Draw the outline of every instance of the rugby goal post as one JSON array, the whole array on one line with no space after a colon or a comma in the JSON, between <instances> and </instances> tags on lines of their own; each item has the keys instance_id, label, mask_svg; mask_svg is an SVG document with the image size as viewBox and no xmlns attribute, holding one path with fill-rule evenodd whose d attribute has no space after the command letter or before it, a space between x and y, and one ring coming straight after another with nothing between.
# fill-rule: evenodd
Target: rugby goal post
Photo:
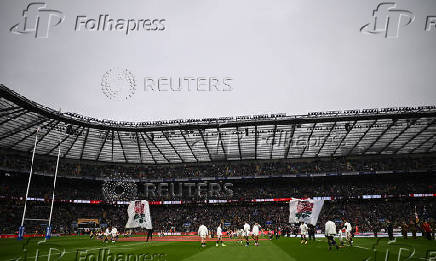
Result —
<instances>
[{"instance_id":1,"label":"rugby goal post","mask_svg":"<svg viewBox=\"0 0 436 261\"><path fill-rule=\"evenodd\" d=\"M54 177L52 189L52 193L49 216L47 219L43 218L30 218L26 217L27 211L27 202L29 199L29 192L33 173L33 169L35 157L36 152L38 144L38 133L40 132L40 128L37 128L35 135L35 140L31 159L31 163L29 175L26 192L23 213L20 227L19 227L17 240L21 240L24 238L25 230L25 221L30 221L47 222L47 225L45 233L45 240L50 239L52 230L51 225L55 195L55 191L58 171L60 155L61 147L61 140L59 135L59 142L57 146L58 148L58 152Z\"/></svg>"}]
</instances>

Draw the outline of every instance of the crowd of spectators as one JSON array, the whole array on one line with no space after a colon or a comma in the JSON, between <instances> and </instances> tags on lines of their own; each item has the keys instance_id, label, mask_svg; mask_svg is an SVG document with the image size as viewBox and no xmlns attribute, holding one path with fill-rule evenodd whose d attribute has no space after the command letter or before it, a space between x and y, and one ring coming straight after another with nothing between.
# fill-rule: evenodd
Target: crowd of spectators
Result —
<instances>
[{"instance_id":1,"label":"crowd of spectators","mask_svg":"<svg viewBox=\"0 0 436 261\"><path fill-rule=\"evenodd\" d=\"M265 229L272 229L278 227L284 229L289 226L289 207L287 203L263 203L203 204L177 205L150 205L153 227L155 231L195 232L201 223L210 228L216 228L220 222L225 223L228 229L242 228L243 223L248 222L252 223L257 222ZM419 199L402 199L340 200L326 201L320 214L316 228L322 230L324 224L328 219L339 223L344 218L352 223L353 227L357 226L360 232L371 232L383 228L386 221L390 220L397 228L404 222L408 224L416 221L415 210L420 220L436 220L436 199ZM94 218L99 219L101 223L116 226L122 231L127 221L127 205L99 205L56 203L54 209L52 225L55 233L77 233L77 228L72 225L80 218ZM1 206L4 212L0 219L1 226L0 232L4 234L15 233L19 225L23 208L23 202L1 201ZM41 203L28 203L28 214L35 218L47 218L49 208ZM27 233L44 233L43 227L39 222L26 222Z\"/></svg>"},{"instance_id":2,"label":"crowd of spectators","mask_svg":"<svg viewBox=\"0 0 436 261\"><path fill-rule=\"evenodd\" d=\"M369 156L365 157L300 159L257 161L230 161L206 163L159 165L133 164L115 164L101 162L79 161L62 158L58 170L59 176L90 177L106 177L115 172L123 173L133 178L145 179L180 178L223 177L254 176L262 176L311 173L337 173L357 171L371 172L376 171L405 171L420 170L424 171L436 169L436 155L430 154L417 156L409 155L399 155L394 157L390 155ZM24 155L20 153L11 154L3 151L0 155L0 168L5 169L28 172L30 168L31 154ZM35 172L50 174L55 173L56 158L36 155L33 168Z\"/></svg>"},{"instance_id":3,"label":"crowd of spectators","mask_svg":"<svg viewBox=\"0 0 436 261\"><path fill-rule=\"evenodd\" d=\"M211 183L197 182L192 182L194 188L189 189L186 183L173 182L173 186L167 183L168 193L158 193L158 187L163 183L134 182L128 181L137 188L135 194L130 193L131 198L125 200L136 199L159 200L197 200L216 199L249 200L253 199L321 197L350 198L360 197L364 195L379 195L406 196L410 194L419 194L436 193L436 176L431 173L415 173L411 174L377 174L323 177L270 178L216 181L220 189L218 193L212 193L208 188ZM104 186L113 185L118 181L105 181L60 177L56 184L56 199L71 200L77 199L90 200L110 200L103 191ZM28 177L28 173L7 173L0 170L0 197L7 198L17 198L25 196ZM35 197L48 199L52 197L53 178L39 175L33 175L29 192L29 197ZM131 187L116 187L112 193L122 193ZM196 189L199 184L207 184L204 190L199 193ZM154 191L150 185L155 186ZM170 190L172 186L175 190Z\"/></svg>"},{"instance_id":4,"label":"crowd of spectators","mask_svg":"<svg viewBox=\"0 0 436 261\"><path fill-rule=\"evenodd\" d=\"M103 223L108 223L123 229L127 217L126 205L96 204L73 204L58 201L76 199L108 201L101 189L111 180L101 181L94 177L109 177L114 173L121 173L125 176L140 179L135 184L137 192L132 199L193 201L183 205L151 205L151 211L155 231L195 231L202 223L214 229L221 220L233 227L240 227L244 221L258 222L265 228L275 226L288 227L289 210L287 203L254 203L252 199L320 197L333 197L334 200L326 201L319 219L318 228L321 228L327 219L340 219L345 217L364 231L371 231L381 227L387 218L397 224L414 220L416 210L421 218L436 218L436 202L434 198L410 198L408 194L417 194L436 193L436 177L433 173L436 168L436 157L431 154L419 156L410 155L345 158L312 159L265 161L218 162L195 164L160 165L116 164L83 161L61 160L56 188L56 200L53 217L54 231L71 234L77 229L73 224L79 218L97 218ZM0 152L0 205L2 212L0 219L0 233L15 233L21 220L30 164L30 157ZM164 195L147 194L147 185L152 179L171 178L226 177L238 177L257 176L257 178L218 180L218 184L231 183L231 193L224 192L217 195L189 193L185 189L180 193ZM42 174L52 174L55 170L55 159L37 156L35 160L30 197L44 198L42 202L28 201L28 216L34 218L47 218L52 189L53 178ZM365 175L345 175L309 177L266 177L272 175L316 173L330 173L339 174L358 171L372 173ZM204 199L231 199L237 202L221 204L205 204ZM42 230L41 222L26 223L28 233ZM393 197L378 199L362 199L362 195L390 195ZM394 173L379 174L384 171L394 171ZM174 182L176 190L180 183Z\"/></svg>"}]
</instances>

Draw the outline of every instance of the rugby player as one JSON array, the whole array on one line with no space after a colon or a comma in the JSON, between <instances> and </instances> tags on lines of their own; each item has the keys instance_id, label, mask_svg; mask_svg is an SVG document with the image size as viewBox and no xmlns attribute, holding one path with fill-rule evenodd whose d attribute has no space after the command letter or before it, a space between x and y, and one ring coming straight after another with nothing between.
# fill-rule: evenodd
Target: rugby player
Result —
<instances>
[{"instance_id":1,"label":"rugby player","mask_svg":"<svg viewBox=\"0 0 436 261\"><path fill-rule=\"evenodd\" d=\"M337 249L339 249L339 246L337 245L335 240L334 237L336 234L336 227L335 223L329 220L325 223L325 236L326 236L328 240L329 249L330 251L333 244L336 248Z\"/></svg>"},{"instance_id":2,"label":"rugby player","mask_svg":"<svg viewBox=\"0 0 436 261\"><path fill-rule=\"evenodd\" d=\"M255 241L255 246L258 246L258 242L260 230L260 225L257 223L255 223L252 228L252 236Z\"/></svg>"},{"instance_id":3,"label":"rugby player","mask_svg":"<svg viewBox=\"0 0 436 261\"><path fill-rule=\"evenodd\" d=\"M307 238L308 230L308 226L303 222L301 222L300 226L301 242L299 243L304 244L302 243L307 244L308 242Z\"/></svg>"},{"instance_id":4,"label":"rugby player","mask_svg":"<svg viewBox=\"0 0 436 261\"><path fill-rule=\"evenodd\" d=\"M118 238L118 232L116 227L112 227L111 233L110 231L112 243L115 243L116 240L117 242Z\"/></svg>"},{"instance_id":5,"label":"rugby player","mask_svg":"<svg viewBox=\"0 0 436 261\"><path fill-rule=\"evenodd\" d=\"M345 222L344 226L345 230L345 235L346 239L350 245L351 246L353 245L352 234L352 227L350 223L348 221L344 220Z\"/></svg>"},{"instance_id":6,"label":"rugby player","mask_svg":"<svg viewBox=\"0 0 436 261\"><path fill-rule=\"evenodd\" d=\"M237 239L241 240L240 241L241 246L243 243L244 234L244 230L242 229L237 229L236 231L236 235Z\"/></svg>"},{"instance_id":7,"label":"rugby player","mask_svg":"<svg viewBox=\"0 0 436 261\"><path fill-rule=\"evenodd\" d=\"M204 225L200 225L198 232L199 237L200 235L201 241L201 245L202 247L206 247L206 239L208 234L208 230L206 226Z\"/></svg>"},{"instance_id":8,"label":"rugby player","mask_svg":"<svg viewBox=\"0 0 436 261\"><path fill-rule=\"evenodd\" d=\"M246 246L249 246L249 239L250 229L250 225L247 223L245 223L243 227L243 234L245 238L246 242Z\"/></svg>"},{"instance_id":9,"label":"rugby player","mask_svg":"<svg viewBox=\"0 0 436 261\"><path fill-rule=\"evenodd\" d=\"M222 231L221 224L218 225L220 226L218 226L216 234L217 234L217 240L216 244L217 248L220 242L221 244L221 246L227 246L223 243L222 238Z\"/></svg>"},{"instance_id":10,"label":"rugby player","mask_svg":"<svg viewBox=\"0 0 436 261\"><path fill-rule=\"evenodd\" d=\"M108 243L108 242L110 235L111 231L110 228L112 227L108 226L105 231L104 234L104 242L107 243Z\"/></svg>"}]
</instances>

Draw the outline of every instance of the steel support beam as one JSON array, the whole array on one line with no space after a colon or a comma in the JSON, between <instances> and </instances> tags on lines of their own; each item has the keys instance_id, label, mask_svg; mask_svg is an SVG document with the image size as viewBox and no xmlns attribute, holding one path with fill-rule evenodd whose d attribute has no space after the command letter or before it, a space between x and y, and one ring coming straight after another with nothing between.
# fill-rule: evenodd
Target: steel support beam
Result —
<instances>
[{"instance_id":1,"label":"steel support beam","mask_svg":"<svg viewBox=\"0 0 436 261\"><path fill-rule=\"evenodd\" d=\"M201 129L198 129L199 132L202 139L204 145L206 149L209 156L209 158L212 162L213 160L211 154L207 145L206 141L202 132Z\"/></svg>"},{"instance_id":2,"label":"steel support beam","mask_svg":"<svg viewBox=\"0 0 436 261\"><path fill-rule=\"evenodd\" d=\"M144 134L153 145L163 157L168 163L171 163L169 159L165 156L165 153L164 155L158 146L157 146L153 140L153 139L150 138L146 132L144 132Z\"/></svg>"},{"instance_id":3,"label":"steel support beam","mask_svg":"<svg viewBox=\"0 0 436 261\"><path fill-rule=\"evenodd\" d=\"M171 147L182 162L182 163L186 162L184 160L174 146L171 142L167 135L168 134L162 131L163 136L164 136Z\"/></svg>"},{"instance_id":4,"label":"steel support beam","mask_svg":"<svg viewBox=\"0 0 436 261\"><path fill-rule=\"evenodd\" d=\"M122 149L123 156L125 160L125 163L128 163L128 161L124 148L119 132L118 130L117 133L117 134L121 149Z\"/></svg>"},{"instance_id":5,"label":"steel support beam","mask_svg":"<svg viewBox=\"0 0 436 261\"><path fill-rule=\"evenodd\" d=\"M180 132L186 143L188 147L196 161L197 162L198 162L198 158L197 157L194 153L193 150L186 137L182 130L180 130Z\"/></svg>"},{"instance_id":6,"label":"steel support beam","mask_svg":"<svg viewBox=\"0 0 436 261\"><path fill-rule=\"evenodd\" d=\"M145 138L144 137L142 133L139 133L146 146L146 147L149 152L151 157L155 164L157 164L157 163L156 159L155 159L153 154L147 143ZM164 158L168 161L166 162L169 162L168 159Z\"/></svg>"}]
</instances>

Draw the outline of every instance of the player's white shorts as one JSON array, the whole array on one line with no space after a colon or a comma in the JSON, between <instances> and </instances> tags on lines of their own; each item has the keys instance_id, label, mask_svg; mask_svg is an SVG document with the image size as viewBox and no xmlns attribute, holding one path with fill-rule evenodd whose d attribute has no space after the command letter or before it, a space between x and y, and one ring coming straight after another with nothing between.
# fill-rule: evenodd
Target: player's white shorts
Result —
<instances>
[{"instance_id":1,"label":"player's white shorts","mask_svg":"<svg viewBox=\"0 0 436 261\"><path fill-rule=\"evenodd\" d=\"M350 238L351 236L351 232L350 231L346 231L345 234L346 238Z\"/></svg>"},{"instance_id":2,"label":"player's white shorts","mask_svg":"<svg viewBox=\"0 0 436 261\"><path fill-rule=\"evenodd\" d=\"M252 235L255 236L259 236L259 232L254 231L253 233L252 231Z\"/></svg>"},{"instance_id":3,"label":"player's white shorts","mask_svg":"<svg viewBox=\"0 0 436 261\"><path fill-rule=\"evenodd\" d=\"M302 237L303 236L307 236L308 234L308 232L301 232Z\"/></svg>"},{"instance_id":4,"label":"player's white shorts","mask_svg":"<svg viewBox=\"0 0 436 261\"><path fill-rule=\"evenodd\" d=\"M250 233L249 231L244 231L243 234L244 237L248 237Z\"/></svg>"}]
</instances>

